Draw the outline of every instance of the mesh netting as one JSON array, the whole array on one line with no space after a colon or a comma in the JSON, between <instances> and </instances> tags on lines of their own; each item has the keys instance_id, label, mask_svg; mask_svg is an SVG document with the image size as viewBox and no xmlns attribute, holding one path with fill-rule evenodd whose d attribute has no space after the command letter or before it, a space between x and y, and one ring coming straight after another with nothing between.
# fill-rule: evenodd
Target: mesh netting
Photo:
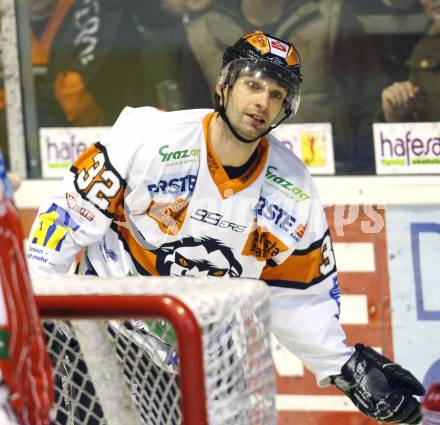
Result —
<instances>
[{"instance_id":1,"label":"mesh netting","mask_svg":"<svg viewBox=\"0 0 440 425\"><path fill-rule=\"evenodd\" d=\"M276 424L274 395L275 389L269 338L269 291L262 282L242 279L216 279L148 278L104 279L87 277L54 275L50 277L37 277L34 281L37 294L55 295L94 294L140 294L173 296L189 307L196 317L202 332L205 392L209 424L255 424ZM178 346L174 328L165 320L145 317L137 320L109 320L102 323L106 340L111 342L112 351L116 354L118 365L138 415L134 423L153 425L182 424L180 363ZM91 369L105 369L110 364L109 353L98 354L98 366L93 366L84 344L98 340L98 347L105 344L97 339L99 331L85 321L67 321L56 320L44 322L56 383L56 423L78 425L110 424L100 387L105 389L119 384L105 381L105 371L98 379ZM184 344L194 343L189 339Z\"/></svg>"}]
</instances>

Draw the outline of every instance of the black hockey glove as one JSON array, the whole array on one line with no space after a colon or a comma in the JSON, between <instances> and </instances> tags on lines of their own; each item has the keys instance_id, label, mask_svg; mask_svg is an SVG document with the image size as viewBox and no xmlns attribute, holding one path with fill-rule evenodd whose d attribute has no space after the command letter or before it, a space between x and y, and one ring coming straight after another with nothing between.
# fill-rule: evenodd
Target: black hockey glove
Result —
<instances>
[{"instance_id":1,"label":"black hockey glove","mask_svg":"<svg viewBox=\"0 0 440 425\"><path fill-rule=\"evenodd\" d=\"M331 382L347 395L361 412L379 421L412 424L418 424L422 419L420 404L413 395L423 395L425 391L422 385L410 372L363 344L356 344L355 352L342 368L340 375L331 376Z\"/></svg>"}]
</instances>

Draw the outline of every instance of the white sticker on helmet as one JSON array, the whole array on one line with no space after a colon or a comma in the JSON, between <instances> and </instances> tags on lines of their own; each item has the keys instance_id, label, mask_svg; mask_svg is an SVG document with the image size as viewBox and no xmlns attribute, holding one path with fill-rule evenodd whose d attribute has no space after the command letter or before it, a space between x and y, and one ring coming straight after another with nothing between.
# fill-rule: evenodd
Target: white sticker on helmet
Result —
<instances>
[{"instance_id":1,"label":"white sticker on helmet","mask_svg":"<svg viewBox=\"0 0 440 425\"><path fill-rule=\"evenodd\" d=\"M274 39L270 37L267 37L268 40L270 45L271 53L275 55L279 56L285 59L289 50L289 45L278 40Z\"/></svg>"}]
</instances>

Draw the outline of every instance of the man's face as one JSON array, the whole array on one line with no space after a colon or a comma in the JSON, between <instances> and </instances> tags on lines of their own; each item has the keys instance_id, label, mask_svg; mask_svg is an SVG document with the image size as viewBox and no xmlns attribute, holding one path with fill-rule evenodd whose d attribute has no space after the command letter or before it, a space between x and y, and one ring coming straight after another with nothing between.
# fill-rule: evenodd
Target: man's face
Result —
<instances>
[{"instance_id":1,"label":"man's face","mask_svg":"<svg viewBox=\"0 0 440 425\"><path fill-rule=\"evenodd\" d=\"M429 17L435 21L440 21L440 0L420 0L420 2L424 8L426 13Z\"/></svg>"},{"instance_id":2,"label":"man's face","mask_svg":"<svg viewBox=\"0 0 440 425\"><path fill-rule=\"evenodd\" d=\"M269 128L282 109L283 102L287 95L287 89L270 78L261 78L254 76L240 75L232 88L227 90L226 95L226 113L233 127L237 130L240 135L250 139L257 137Z\"/></svg>"}]
</instances>

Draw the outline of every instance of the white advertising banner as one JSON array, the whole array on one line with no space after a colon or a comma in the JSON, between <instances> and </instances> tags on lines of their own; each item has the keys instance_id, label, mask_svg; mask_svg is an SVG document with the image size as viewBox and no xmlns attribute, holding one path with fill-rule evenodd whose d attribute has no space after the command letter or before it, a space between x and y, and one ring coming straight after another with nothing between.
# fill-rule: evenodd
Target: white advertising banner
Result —
<instances>
[{"instance_id":1,"label":"white advertising banner","mask_svg":"<svg viewBox=\"0 0 440 425\"><path fill-rule=\"evenodd\" d=\"M49 128L40 128L39 135L42 173L43 178L62 178L70 167L73 160L85 150L89 146L101 140L111 127L53 127Z\"/></svg>"},{"instance_id":2,"label":"white advertising banner","mask_svg":"<svg viewBox=\"0 0 440 425\"><path fill-rule=\"evenodd\" d=\"M270 132L285 145L285 146L302 159L309 170L311 174L335 174L332 132L331 123L311 123L309 124L282 124Z\"/></svg>"},{"instance_id":3,"label":"white advertising banner","mask_svg":"<svg viewBox=\"0 0 440 425\"><path fill-rule=\"evenodd\" d=\"M58 127L56 128L41 128L39 133L42 173L43 178L62 178L75 158L83 152L87 147L103 138L105 134L109 131L110 127ZM335 174L332 133L330 123L315 123L311 124L282 124L271 132L276 137L290 150L303 160L311 174Z\"/></svg>"},{"instance_id":4,"label":"white advertising banner","mask_svg":"<svg viewBox=\"0 0 440 425\"><path fill-rule=\"evenodd\" d=\"M377 123L373 124L376 169L377 174L440 174L440 122L425 123Z\"/></svg>"},{"instance_id":5,"label":"white advertising banner","mask_svg":"<svg viewBox=\"0 0 440 425\"><path fill-rule=\"evenodd\" d=\"M388 207L386 213L386 223L392 316L393 342L395 358L397 362L403 365L416 375L424 384L426 389L434 382L440 382L440 276L439 272L440 234L440 207L416 206Z\"/></svg>"}]
</instances>

